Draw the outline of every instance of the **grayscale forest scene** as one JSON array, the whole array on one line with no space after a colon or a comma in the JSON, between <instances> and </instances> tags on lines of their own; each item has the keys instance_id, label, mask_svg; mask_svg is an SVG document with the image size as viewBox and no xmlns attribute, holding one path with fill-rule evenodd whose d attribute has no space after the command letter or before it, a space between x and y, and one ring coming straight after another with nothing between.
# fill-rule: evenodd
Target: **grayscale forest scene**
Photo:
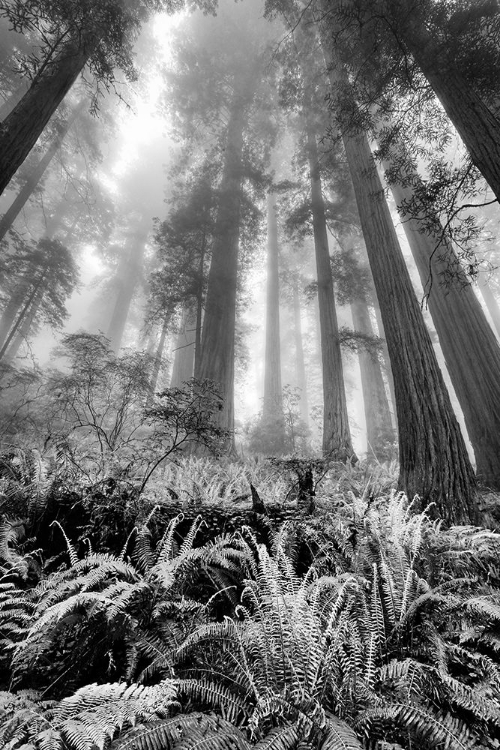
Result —
<instances>
[{"instance_id":1,"label":"grayscale forest scene","mask_svg":"<svg viewBox=\"0 0 500 750\"><path fill-rule=\"evenodd\" d=\"M0 0L0 750L500 750L500 0Z\"/></svg>"}]
</instances>

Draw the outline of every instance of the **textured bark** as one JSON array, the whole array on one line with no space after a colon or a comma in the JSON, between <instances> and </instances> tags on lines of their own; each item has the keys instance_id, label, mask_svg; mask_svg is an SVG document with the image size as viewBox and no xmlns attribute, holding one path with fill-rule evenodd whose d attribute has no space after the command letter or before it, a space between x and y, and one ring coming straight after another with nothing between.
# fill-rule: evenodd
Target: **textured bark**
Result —
<instances>
[{"instance_id":1,"label":"textured bark","mask_svg":"<svg viewBox=\"0 0 500 750\"><path fill-rule=\"evenodd\" d=\"M301 418L307 427L309 427L309 411L306 373L304 355L300 301L299 294L298 281L295 277L293 284L293 305L294 327L295 356L296 374L297 385L300 389L300 408Z\"/></svg>"},{"instance_id":2,"label":"textured bark","mask_svg":"<svg viewBox=\"0 0 500 750\"><path fill-rule=\"evenodd\" d=\"M360 349L358 356L359 360L366 425L368 450L380 459L385 459L387 444L394 441L395 436L392 424L388 400L382 375L381 365L375 353ZM351 309L354 329L372 337L374 333L370 318L369 310L366 301L359 299L351 302Z\"/></svg>"},{"instance_id":3,"label":"textured bark","mask_svg":"<svg viewBox=\"0 0 500 750\"><path fill-rule=\"evenodd\" d=\"M436 229L433 235L421 231L421 224L417 218L404 217L403 225L420 277L424 290L428 295L428 304L452 383L464 415L467 431L475 453L478 479L500 490L500 347L491 327L450 243L441 240L441 246L435 249L442 233L439 221L436 216ZM411 189L396 184L391 186L397 205L411 198ZM454 270L454 276L443 286L443 274L450 268Z\"/></svg>"},{"instance_id":4,"label":"textured bark","mask_svg":"<svg viewBox=\"0 0 500 750\"><path fill-rule=\"evenodd\" d=\"M19 85L15 92L12 93L11 96L0 105L0 122L4 120L6 117L14 108L19 102L27 91L27 87L26 83L22 83L24 84Z\"/></svg>"},{"instance_id":5,"label":"textured bark","mask_svg":"<svg viewBox=\"0 0 500 750\"><path fill-rule=\"evenodd\" d=\"M408 22L399 25L401 35L404 42L422 71L462 139L471 157L472 161L483 175L496 196L500 201L500 121L479 94L476 87L461 73L445 45L434 35L429 33L425 20L418 11L418 4L413 4L413 12L407 15ZM385 3L390 7L391 3Z\"/></svg>"},{"instance_id":6,"label":"textured bark","mask_svg":"<svg viewBox=\"0 0 500 750\"><path fill-rule=\"evenodd\" d=\"M307 141L310 175L312 216L317 273L323 381L324 414L322 450L324 454L342 461L355 458L351 440L347 411L339 335L329 251L324 205L322 193L316 140L314 131L308 126Z\"/></svg>"},{"instance_id":7,"label":"textured bark","mask_svg":"<svg viewBox=\"0 0 500 750\"><path fill-rule=\"evenodd\" d=\"M385 332L393 372L399 431L400 474L399 485L411 498L418 495L424 505L433 501L438 515L449 523L468 523L477 521L474 474L468 458L466 449L415 293L408 273L367 138L346 133L343 139Z\"/></svg>"},{"instance_id":8,"label":"textured bark","mask_svg":"<svg viewBox=\"0 0 500 750\"><path fill-rule=\"evenodd\" d=\"M216 415L216 422L220 428L232 431L234 427L234 367L236 304L241 203L243 134L247 119L247 109L256 80L252 76L245 86L239 86L236 81L227 130L224 167L219 192L219 202L208 282L202 338L200 365L200 378L213 381L219 389L223 400L222 407Z\"/></svg>"},{"instance_id":9,"label":"textured bark","mask_svg":"<svg viewBox=\"0 0 500 750\"><path fill-rule=\"evenodd\" d=\"M131 233L127 242L124 262L118 274L118 292L110 322L106 334L110 341L111 348L115 353L119 352L132 300L138 283L141 277L144 250L148 233L148 223L143 221L135 232Z\"/></svg>"},{"instance_id":10,"label":"textured bark","mask_svg":"<svg viewBox=\"0 0 500 750\"><path fill-rule=\"evenodd\" d=\"M494 325L498 337L500 338L500 307L496 298L489 284L487 277L482 277L478 286Z\"/></svg>"},{"instance_id":11,"label":"textured bark","mask_svg":"<svg viewBox=\"0 0 500 750\"><path fill-rule=\"evenodd\" d=\"M277 197L270 192L267 201L268 232L267 243L267 287L264 380L263 421L273 420L275 428L275 453L283 453L285 445L285 427L282 396L280 322L279 299L279 256L277 219L275 203Z\"/></svg>"},{"instance_id":12,"label":"textured bark","mask_svg":"<svg viewBox=\"0 0 500 750\"><path fill-rule=\"evenodd\" d=\"M182 315L181 325L177 339L171 381L170 383L171 387L180 387L194 376L195 347L196 343L196 311L192 305L184 308Z\"/></svg>"},{"instance_id":13,"label":"textured bark","mask_svg":"<svg viewBox=\"0 0 500 750\"><path fill-rule=\"evenodd\" d=\"M65 123L61 125L43 157L30 173L15 199L0 221L0 241L2 240L31 196L57 152L60 148L65 137L78 115L82 110L84 103L84 101L75 107Z\"/></svg>"},{"instance_id":14,"label":"textured bark","mask_svg":"<svg viewBox=\"0 0 500 750\"><path fill-rule=\"evenodd\" d=\"M75 38L70 38L47 64L34 80L29 89L12 111L0 124L0 195L4 191L14 174L24 161L51 117L82 71L100 39L95 31L83 31Z\"/></svg>"}]
</instances>

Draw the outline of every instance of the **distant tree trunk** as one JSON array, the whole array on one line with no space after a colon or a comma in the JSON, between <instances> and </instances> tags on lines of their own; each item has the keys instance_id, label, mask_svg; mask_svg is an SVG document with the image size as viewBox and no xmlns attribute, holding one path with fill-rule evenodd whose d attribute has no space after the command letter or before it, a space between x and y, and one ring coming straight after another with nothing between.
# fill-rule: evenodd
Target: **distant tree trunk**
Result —
<instances>
[{"instance_id":1,"label":"distant tree trunk","mask_svg":"<svg viewBox=\"0 0 500 750\"><path fill-rule=\"evenodd\" d=\"M154 394L157 387L159 375L161 369L166 338L171 318L170 312L165 315L156 352L151 377L151 393Z\"/></svg>"},{"instance_id":2,"label":"distant tree trunk","mask_svg":"<svg viewBox=\"0 0 500 750\"><path fill-rule=\"evenodd\" d=\"M15 107L0 124L0 195L4 191L14 174L24 161L51 117L78 77L99 42L99 33L95 30L83 30L78 36L73 36L56 52L51 60L47 60L27 91Z\"/></svg>"},{"instance_id":3,"label":"distant tree trunk","mask_svg":"<svg viewBox=\"0 0 500 750\"><path fill-rule=\"evenodd\" d=\"M483 298L494 325L498 337L500 337L500 307L496 298L490 286L486 275L480 275L480 283L478 284L478 288Z\"/></svg>"},{"instance_id":4,"label":"distant tree trunk","mask_svg":"<svg viewBox=\"0 0 500 750\"><path fill-rule=\"evenodd\" d=\"M37 297L45 279L46 274L45 270L38 280L34 283L30 292L21 310L20 310L16 320L0 349L0 360L4 358L12 340L21 326L27 318L31 306L36 297Z\"/></svg>"},{"instance_id":5,"label":"distant tree trunk","mask_svg":"<svg viewBox=\"0 0 500 750\"><path fill-rule=\"evenodd\" d=\"M303 342L300 299L299 294L298 279L295 277L293 281L293 305L294 327L295 356L296 374L297 384L300 390L300 410L301 418L307 427L309 427L309 412L307 386L306 371L305 366Z\"/></svg>"},{"instance_id":6,"label":"distant tree trunk","mask_svg":"<svg viewBox=\"0 0 500 750\"><path fill-rule=\"evenodd\" d=\"M214 381L220 390L223 400L222 407L215 416L216 423L223 429L232 431L234 427L234 365L236 308L242 177L243 134L247 121L247 112L256 82L256 71L252 69L245 84L235 81L233 100L231 104L225 147L225 158L221 183L208 282L202 337L200 364L200 378Z\"/></svg>"},{"instance_id":7,"label":"distant tree trunk","mask_svg":"<svg viewBox=\"0 0 500 750\"><path fill-rule=\"evenodd\" d=\"M142 266L144 250L149 230L149 223L143 221L138 229L130 234L126 245L124 261L118 273L118 293L106 336L110 339L111 348L115 353L119 351L125 329L131 303L138 283L142 275Z\"/></svg>"},{"instance_id":8,"label":"distant tree trunk","mask_svg":"<svg viewBox=\"0 0 500 750\"><path fill-rule=\"evenodd\" d=\"M390 407L392 424L394 429L397 430L396 398L395 395L394 379L385 334L382 318L378 301L375 301L373 305L379 336L382 340L382 353L383 371L385 374L389 390L390 398Z\"/></svg>"},{"instance_id":9,"label":"distant tree trunk","mask_svg":"<svg viewBox=\"0 0 500 750\"><path fill-rule=\"evenodd\" d=\"M376 354L361 348L358 355L359 360L366 425L368 449L379 459L386 458L387 443L394 442L395 436L392 425L388 399L385 389L380 362ZM370 317L368 306L364 299L356 299L351 304L351 309L354 329L368 336L374 336L374 332Z\"/></svg>"},{"instance_id":10,"label":"distant tree trunk","mask_svg":"<svg viewBox=\"0 0 500 750\"><path fill-rule=\"evenodd\" d=\"M23 302L29 292L30 286L30 279L26 273L17 284L4 310L0 319L0 346L4 343L19 310L23 304Z\"/></svg>"},{"instance_id":11,"label":"distant tree trunk","mask_svg":"<svg viewBox=\"0 0 500 750\"><path fill-rule=\"evenodd\" d=\"M177 338L171 379L170 384L171 387L180 387L194 376L195 349L196 343L196 310L190 302L183 308L180 329Z\"/></svg>"},{"instance_id":12,"label":"distant tree trunk","mask_svg":"<svg viewBox=\"0 0 500 750\"><path fill-rule=\"evenodd\" d=\"M285 447L285 427L282 396L280 322L279 299L279 255L277 217L275 204L276 198L275 194L269 192L267 200L268 235L267 240L267 290L266 313L266 328L264 374L263 422L273 422L274 450L275 454L283 454Z\"/></svg>"},{"instance_id":13,"label":"distant tree trunk","mask_svg":"<svg viewBox=\"0 0 500 750\"><path fill-rule=\"evenodd\" d=\"M317 271L323 381L324 414L323 433L323 454L341 461L355 458L351 440L347 411L342 362L329 250L324 204L321 185L316 139L314 131L309 124L307 134L307 141L310 175L312 217Z\"/></svg>"},{"instance_id":14,"label":"distant tree trunk","mask_svg":"<svg viewBox=\"0 0 500 750\"><path fill-rule=\"evenodd\" d=\"M415 293L407 270L375 163L366 137L344 133L343 140L381 313L394 377L399 433L400 470L399 485L411 498L418 495L424 505L434 501L438 515L450 524L475 522L477 518L474 475L467 452Z\"/></svg>"},{"instance_id":15,"label":"distant tree trunk","mask_svg":"<svg viewBox=\"0 0 500 750\"><path fill-rule=\"evenodd\" d=\"M56 135L52 141L44 155L37 165L33 168L27 178L25 183L19 192L14 201L0 220L0 241L4 238L42 178L52 160L62 145L63 141L72 125L82 110L85 102L83 100L78 106L73 109L65 123L61 124Z\"/></svg>"},{"instance_id":16,"label":"distant tree trunk","mask_svg":"<svg viewBox=\"0 0 500 750\"><path fill-rule=\"evenodd\" d=\"M403 225L420 277L424 291L428 293L428 304L452 383L463 412L468 434L475 453L478 478L490 486L500 489L500 347L473 289L461 267L452 245L440 239L442 227L436 216L434 235L422 231L418 218L404 217ZM398 207L412 196L412 190L396 184L391 186ZM443 274L451 268L454 274L443 287ZM436 244L441 241L441 246L436 252Z\"/></svg>"},{"instance_id":17,"label":"distant tree trunk","mask_svg":"<svg viewBox=\"0 0 500 750\"><path fill-rule=\"evenodd\" d=\"M194 379L200 379L201 350L202 332L203 309L204 293L204 274L206 247L206 234L204 230L201 244L198 271L198 284L196 298L196 311L195 334L194 370Z\"/></svg>"},{"instance_id":18,"label":"distant tree trunk","mask_svg":"<svg viewBox=\"0 0 500 750\"><path fill-rule=\"evenodd\" d=\"M27 340L30 334L37 315L40 309L45 290L41 287L34 298L25 316L24 320L19 327L16 335L12 340L10 345L7 349L5 355L5 360L12 361L16 356L23 342Z\"/></svg>"}]
</instances>

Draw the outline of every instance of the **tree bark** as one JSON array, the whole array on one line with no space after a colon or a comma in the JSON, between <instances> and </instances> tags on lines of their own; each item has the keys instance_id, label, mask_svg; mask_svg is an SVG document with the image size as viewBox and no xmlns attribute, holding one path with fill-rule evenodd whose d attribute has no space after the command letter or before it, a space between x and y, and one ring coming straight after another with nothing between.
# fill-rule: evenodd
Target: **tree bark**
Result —
<instances>
[{"instance_id":1,"label":"tree bark","mask_svg":"<svg viewBox=\"0 0 500 750\"><path fill-rule=\"evenodd\" d=\"M392 424L388 400L382 375L381 365L377 355L364 349L360 349L358 356L359 360L366 426L368 450L381 460L387 458L387 445L395 440L395 436ZM370 317L368 306L365 300L357 299L351 303L351 309L354 329L369 336L373 336L374 332Z\"/></svg>"},{"instance_id":2,"label":"tree bark","mask_svg":"<svg viewBox=\"0 0 500 750\"><path fill-rule=\"evenodd\" d=\"M305 366L303 342L301 314L298 281L295 276L293 283L293 305L294 327L295 356L296 374L297 384L300 390L300 410L301 418L305 425L309 428L309 411L306 372Z\"/></svg>"},{"instance_id":3,"label":"tree bark","mask_svg":"<svg viewBox=\"0 0 500 750\"><path fill-rule=\"evenodd\" d=\"M60 147L69 130L82 109L85 102L83 100L70 114L65 123L61 125L43 157L30 173L15 199L0 221L0 243L9 230L42 178L44 174Z\"/></svg>"},{"instance_id":4,"label":"tree bark","mask_svg":"<svg viewBox=\"0 0 500 750\"><path fill-rule=\"evenodd\" d=\"M112 351L117 353L120 348L132 300L138 283L142 274L142 264L145 245L149 231L149 223L143 221L137 229L129 235L126 247L126 253L122 267L118 274L118 293L109 325L106 334L110 341Z\"/></svg>"},{"instance_id":5,"label":"tree bark","mask_svg":"<svg viewBox=\"0 0 500 750\"><path fill-rule=\"evenodd\" d=\"M496 298L490 286L486 275L480 277L480 283L478 284L478 288L483 298L495 328L498 337L500 338L500 307Z\"/></svg>"},{"instance_id":6,"label":"tree bark","mask_svg":"<svg viewBox=\"0 0 500 750\"><path fill-rule=\"evenodd\" d=\"M432 345L404 260L378 173L366 136L355 136L345 133L343 139L371 268L381 312L394 378L396 405L398 419L400 467L399 486L411 498L419 496L423 506L433 502L439 516L450 524L475 522L477 518L474 474Z\"/></svg>"},{"instance_id":7,"label":"tree bark","mask_svg":"<svg viewBox=\"0 0 500 750\"><path fill-rule=\"evenodd\" d=\"M323 380L324 416L322 450L325 455L341 461L356 459L352 445L347 411L342 362L329 250L328 239L315 133L309 123L307 130L307 144L310 174L312 215L317 274Z\"/></svg>"},{"instance_id":8,"label":"tree bark","mask_svg":"<svg viewBox=\"0 0 500 750\"><path fill-rule=\"evenodd\" d=\"M78 77L99 42L98 32L91 30L84 30L76 37L71 37L54 56L52 60L47 61L43 68L33 81L29 89L19 102L0 124L0 195L4 191L14 174L24 161L51 117Z\"/></svg>"},{"instance_id":9,"label":"tree bark","mask_svg":"<svg viewBox=\"0 0 500 750\"><path fill-rule=\"evenodd\" d=\"M274 448L276 454L282 454L285 448L285 426L283 410L281 368L281 348L279 298L279 255L277 218L275 202L277 198L273 193L269 193L267 199L268 236L267 241L267 290L266 313L266 328L264 374L263 422L272 421L274 426L273 434L275 435Z\"/></svg>"},{"instance_id":10,"label":"tree bark","mask_svg":"<svg viewBox=\"0 0 500 750\"><path fill-rule=\"evenodd\" d=\"M194 373L195 352L196 340L196 311L191 303L184 308L182 314L181 326L177 338L170 386L179 388L193 377Z\"/></svg>"},{"instance_id":11,"label":"tree bark","mask_svg":"<svg viewBox=\"0 0 500 750\"><path fill-rule=\"evenodd\" d=\"M464 415L467 431L475 454L477 479L500 490L500 347L471 286L450 243L441 238L442 228L437 216L435 232L431 235L422 231L418 218L403 217L403 225L421 280L424 292L428 294L428 304L452 383ZM412 190L395 184L391 186L397 205L411 198ZM443 274L451 268L454 273L443 287Z\"/></svg>"},{"instance_id":12,"label":"tree bark","mask_svg":"<svg viewBox=\"0 0 500 750\"><path fill-rule=\"evenodd\" d=\"M16 320L4 342L0 349L0 360L4 358L8 348L16 333L27 317L29 309L37 296L47 273L44 271L33 286L23 306L18 315Z\"/></svg>"},{"instance_id":13,"label":"tree bark","mask_svg":"<svg viewBox=\"0 0 500 750\"><path fill-rule=\"evenodd\" d=\"M243 134L247 121L247 108L251 100L256 81L253 74L243 86L236 80L227 130L224 167L219 192L219 201L208 282L202 338L200 364L200 379L212 380L219 389L223 400L222 407L215 416L215 422L222 429L234 431L234 365L237 285L241 203Z\"/></svg>"},{"instance_id":14,"label":"tree bark","mask_svg":"<svg viewBox=\"0 0 500 750\"><path fill-rule=\"evenodd\" d=\"M24 320L19 327L16 335L12 340L5 353L5 361L12 361L16 356L23 342L26 341L30 333L41 305L45 291L42 286L38 291L25 315Z\"/></svg>"}]
</instances>

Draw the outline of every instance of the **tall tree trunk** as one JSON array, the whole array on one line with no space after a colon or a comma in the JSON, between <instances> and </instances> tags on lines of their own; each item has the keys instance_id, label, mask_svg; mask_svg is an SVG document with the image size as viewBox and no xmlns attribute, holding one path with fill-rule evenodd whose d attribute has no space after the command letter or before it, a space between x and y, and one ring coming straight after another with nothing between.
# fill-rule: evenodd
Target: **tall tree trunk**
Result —
<instances>
[{"instance_id":1,"label":"tall tree trunk","mask_svg":"<svg viewBox=\"0 0 500 750\"><path fill-rule=\"evenodd\" d=\"M30 284L30 280L27 273L25 274L18 283L15 288L10 299L5 308L0 319L0 346L4 343L19 310L23 304L23 302L29 292Z\"/></svg>"},{"instance_id":2,"label":"tall tree trunk","mask_svg":"<svg viewBox=\"0 0 500 750\"><path fill-rule=\"evenodd\" d=\"M157 387L159 375L161 369L166 338L171 317L170 313L165 315L156 352L151 377L151 392L154 396Z\"/></svg>"},{"instance_id":3,"label":"tall tree trunk","mask_svg":"<svg viewBox=\"0 0 500 750\"><path fill-rule=\"evenodd\" d=\"M24 320L19 327L16 335L12 340L10 345L7 349L5 355L5 361L12 361L16 356L23 342L26 341L30 333L41 305L45 291L42 286L38 291L26 313Z\"/></svg>"},{"instance_id":4,"label":"tall tree trunk","mask_svg":"<svg viewBox=\"0 0 500 750\"><path fill-rule=\"evenodd\" d=\"M141 278L144 249L149 231L149 223L143 220L138 228L130 234L126 246L126 253L123 264L118 274L118 293L106 336L110 339L111 348L115 353L119 351L125 329L130 307L137 285Z\"/></svg>"},{"instance_id":5,"label":"tall tree trunk","mask_svg":"<svg viewBox=\"0 0 500 750\"><path fill-rule=\"evenodd\" d=\"M27 86L25 82L22 82L17 88L0 106L0 122L4 120L5 118L21 100L27 89Z\"/></svg>"},{"instance_id":6,"label":"tall tree trunk","mask_svg":"<svg viewBox=\"0 0 500 750\"><path fill-rule=\"evenodd\" d=\"M72 125L83 108L85 101L81 101L79 105L74 108L66 122L60 125L56 134L44 155L37 165L33 168L12 204L0 220L0 241L2 240L16 219L42 178L52 160L61 146L63 141Z\"/></svg>"},{"instance_id":7,"label":"tall tree trunk","mask_svg":"<svg viewBox=\"0 0 500 750\"><path fill-rule=\"evenodd\" d=\"M220 428L232 431L234 427L234 368L236 305L242 178L243 133L247 120L247 111L256 81L255 70L244 86L235 80L234 93L227 130L224 165L219 195L219 201L208 282L202 338L200 364L200 378L214 381L220 390L223 401L222 407L214 417Z\"/></svg>"},{"instance_id":8,"label":"tall tree trunk","mask_svg":"<svg viewBox=\"0 0 500 750\"><path fill-rule=\"evenodd\" d=\"M306 374L303 343L301 312L298 281L296 276L293 281L293 306L294 328L295 355L296 375L297 385L300 390L300 410L301 418L305 425L309 428L309 411Z\"/></svg>"},{"instance_id":9,"label":"tall tree trunk","mask_svg":"<svg viewBox=\"0 0 500 750\"><path fill-rule=\"evenodd\" d=\"M94 30L84 30L78 36L70 38L53 57L45 63L42 69L33 81L29 89L15 107L0 124L0 195L4 191L14 174L24 161L51 117L78 77L98 43L100 34Z\"/></svg>"},{"instance_id":10,"label":"tall tree trunk","mask_svg":"<svg viewBox=\"0 0 500 750\"><path fill-rule=\"evenodd\" d=\"M397 425L396 402L394 380L392 369L382 318L378 301L375 301L373 305L379 336L382 340L382 352L383 372L385 374L389 390L390 400L390 410L393 427L397 432Z\"/></svg>"},{"instance_id":11,"label":"tall tree trunk","mask_svg":"<svg viewBox=\"0 0 500 750\"><path fill-rule=\"evenodd\" d=\"M486 275L480 275L480 283L478 284L478 288L483 298L495 328L498 337L500 338L500 306L490 286Z\"/></svg>"},{"instance_id":12,"label":"tall tree trunk","mask_svg":"<svg viewBox=\"0 0 500 750\"><path fill-rule=\"evenodd\" d=\"M4 342L0 349L0 360L4 358L9 347L20 326L23 324L27 317L31 306L33 302L38 295L46 275L46 271L45 270L34 284L21 310L20 310L16 320Z\"/></svg>"},{"instance_id":13,"label":"tall tree trunk","mask_svg":"<svg viewBox=\"0 0 500 750\"><path fill-rule=\"evenodd\" d=\"M282 396L280 319L279 302L279 254L277 216L275 203L276 197L274 193L269 193L267 199L267 232L267 286L264 378L263 422L273 422L274 448L275 454L282 454L285 448L285 427Z\"/></svg>"},{"instance_id":14,"label":"tall tree trunk","mask_svg":"<svg viewBox=\"0 0 500 750\"><path fill-rule=\"evenodd\" d=\"M450 524L475 522L477 518L474 475L467 452L414 290L402 253L367 138L346 133L343 138L371 268L384 326L394 379L399 435L400 472L399 485L411 498L418 495L424 505L433 502L440 517Z\"/></svg>"},{"instance_id":15,"label":"tall tree trunk","mask_svg":"<svg viewBox=\"0 0 500 750\"><path fill-rule=\"evenodd\" d=\"M183 309L180 329L177 338L170 386L179 388L193 377L194 373L195 352L196 340L196 311L192 303L188 303Z\"/></svg>"},{"instance_id":16,"label":"tall tree trunk","mask_svg":"<svg viewBox=\"0 0 500 750\"><path fill-rule=\"evenodd\" d=\"M441 239L442 227L436 216L434 233L423 232L418 218L404 217L403 225L420 277L424 290L428 295L428 304L452 383L464 415L467 431L475 454L478 479L500 490L500 347L473 289L461 267L452 245ZM412 196L412 190L396 184L391 186L398 207ZM443 287L443 275L451 267L455 275ZM440 241L442 246L436 250L436 246Z\"/></svg>"},{"instance_id":17,"label":"tall tree trunk","mask_svg":"<svg viewBox=\"0 0 500 750\"><path fill-rule=\"evenodd\" d=\"M204 291L204 274L206 247L206 233L204 230L201 244L198 271L198 284L196 298L196 311L195 334L194 369L194 379L200 379L201 352L202 330L203 311Z\"/></svg>"},{"instance_id":18,"label":"tall tree trunk","mask_svg":"<svg viewBox=\"0 0 500 750\"><path fill-rule=\"evenodd\" d=\"M387 444L393 442L395 438L388 401L382 374L380 362L376 354L361 348L358 355L359 360L366 425L368 449L379 459L387 458ZM368 306L365 300L357 299L351 303L351 309L354 329L373 338L374 332L370 317Z\"/></svg>"},{"instance_id":19,"label":"tall tree trunk","mask_svg":"<svg viewBox=\"0 0 500 750\"><path fill-rule=\"evenodd\" d=\"M309 123L307 133L307 144L310 174L312 215L318 286L323 382L324 415L323 430L323 454L341 461L355 458L351 440L347 411L342 362L329 250L324 206L315 133Z\"/></svg>"},{"instance_id":20,"label":"tall tree trunk","mask_svg":"<svg viewBox=\"0 0 500 750\"><path fill-rule=\"evenodd\" d=\"M450 524L475 523L478 519L474 474L463 439L410 278L371 150L366 135L345 131L342 137L352 181L376 292L380 308L394 379L396 408L398 421L400 470L399 486L410 498L419 497L423 506L432 502L438 515ZM332 86L341 85L347 92L348 80L337 63L328 30L320 21L319 28Z\"/></svg>"}]
</instances>

